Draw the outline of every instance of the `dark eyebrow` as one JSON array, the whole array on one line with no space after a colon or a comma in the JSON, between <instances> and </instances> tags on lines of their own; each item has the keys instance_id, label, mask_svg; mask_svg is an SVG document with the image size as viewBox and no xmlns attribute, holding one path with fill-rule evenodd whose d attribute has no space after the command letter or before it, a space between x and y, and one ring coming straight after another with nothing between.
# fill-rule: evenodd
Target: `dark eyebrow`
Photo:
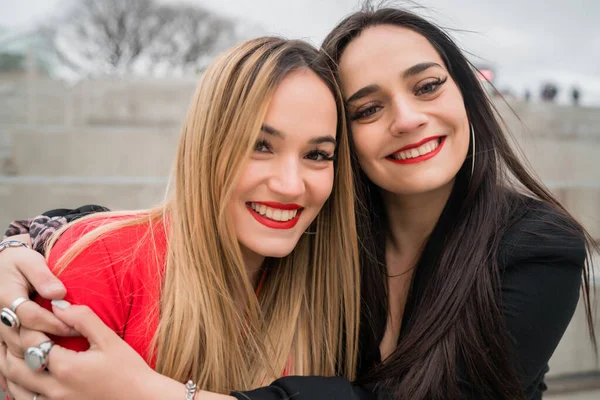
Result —
<instances>
[{"instance_id":1,"label":"dark eyebrow","mask_svg":"<svg viewBox=\"0 0 600 400\"><path fill-rule=\"evenodd\" d=\"M367 96L372 94L378 91L381 88L377 85L373 84L374 85L369 85L364 87L360 89L352 95L346 100L346 103L350 103Z\"/></svg>"},{"instance_id":2,"label":"dark eyebrow","mask_svg":"<svg viewBox=\"0 0 600 400\"><path fill-rule=\"evenodd\" d=\"M328 143L332 143L333 145L337 145L336 139L332 136L322 136L310 140L309 143L312 144L319 145L317 144Z\"/></svg>"},{"instance_id":3,"label":"dark eyebrow","mask_svg":"<svg viewBox=\"0 0 600 400\"><path fill-rule=\"evenodd\" d=\"M407 69L402 75L404 79L414 76L430 68L434 67L443 68L438 63L432 62L423 62L415 65ZM375 84L364 87L360 89L352 95L346 100L346 103L350 103L362 98L370 95L380 90L379 86Z\"/></svg>"},{"instance_id":4,"label":"dark eyebrow","mask_svg":"<svg viewBox=\"0 0 600 400\"><path fill-rule=\"evenodd\" d=\"M314 138L309 141L310 144L314 144L331 143L337 145L336 139L333 136L328 135L322 136ZM285 135L280 131L264 123L261 128L264 133L284 139Z\"/></svg>"},{"instance_id":5,"label":"dark eyebrow","mask_svg":"<svg viewBox=\"0 0 600 400\"><path fill-rule=\"evenodd\" d=\"M272 127L266 124L264 124L261 126L261 130L265 133L270 135L275 136L282 138L286 137L285 136L283 133Z\"/></svg>"},{"instance_id":6,"label":"dark eyebrow","mask_svg":"<svg viewBox=\"0 0 600 400\"><path fill-rule=\"evenodd\" d=\"M404 71L403 76L404 79L414 76L428 69L433 67L437 67L442 68L438 63L432 62L423 62L425 63L420 63L413 66Z\"/></svg>"}]
</instances>

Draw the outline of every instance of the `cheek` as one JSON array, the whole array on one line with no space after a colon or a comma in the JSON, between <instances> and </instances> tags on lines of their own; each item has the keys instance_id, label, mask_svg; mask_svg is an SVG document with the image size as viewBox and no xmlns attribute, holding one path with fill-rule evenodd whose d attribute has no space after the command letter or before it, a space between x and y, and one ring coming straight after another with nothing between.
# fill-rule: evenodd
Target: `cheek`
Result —
<instances>
[{"instance_id":1,"label":"cheek","mask_svg":"<svg viewBox=\"0 0 600 400\"><path fill-rule=\"evenodd\" d=\"M317 171L316 170L308 180L308 184L311 192L314 204L322 207L325 202L331 195L333 189L334 179L334 169L332 165L331 167L321 170Z\"/></svg>"},{"instance_id":2,"label":"cheek","mask_svg":"<svg viewBox=\"0 0 600 400\"><path fill-rule=\"evenodd\" d=\"M458 115L463 114L462 118L456 118L454 125L454 133L452 136L452 141L453 153L460 156L464 158L467 154L469 149L471 132L469 122L466 115L463 110L458 109L454 115Z\"/></svg>"},{"instance_id":3,"label":"cheek","mask_svg":"<svg viewBox=\"0 0 600 400\"><path fill-rule=\"evenodd\" d=\"M234 196L238 197L243 195L249 193L259 185L268 172L265 163L260 163L250 159L243 168L234 190Z\"/></svg>"}]
</instances>

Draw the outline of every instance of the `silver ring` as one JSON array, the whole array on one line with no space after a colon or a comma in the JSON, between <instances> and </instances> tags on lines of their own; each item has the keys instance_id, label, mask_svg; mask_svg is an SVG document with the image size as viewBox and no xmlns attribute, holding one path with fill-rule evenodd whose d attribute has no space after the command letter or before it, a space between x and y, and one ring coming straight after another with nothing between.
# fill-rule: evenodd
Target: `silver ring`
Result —
<instances>
[{"instance_id":1,"label":"silver ring","mask_svg":"<svg viewBox=\"0 0 600 400\"><path fill-rule=\"evenodd\" d=\"M17 308L22 304L30 300L29 298L21 297L19 297L11 303L10 308L12 311L16 313Z\"/></svg>"},{"instance_id":2,"label":"silver ring","mask_svg":"<svg viewBox=\"0 0 600 400\"><path fill-rule=\"evenodd\" d=\"M24 354L24 358L29 368L37 372L41 371L47 368L48 360L48 355L54 343L54 342L50 340L40 344L36 347L30 347L26 350Z\"/></svg>"},{"instance_id":3,"label":"silver ring","mask_svg":"<svg viewBox=\"0 0 600 400\"><path fill-rule=\"evenodd\" d=\"M30 249L32 248L26 243L16 240L6 240L8 241L0 242L0 252L1 252L7 248L12 247L24 247Z\"/></svg>"},{"instance_id":4,"label":"silver ring","mask_svg":"<svg viewBox=\"0 0 600 400\"><path fill-rule=\"evenodd\" d=\"M21 326L20 321L18 317L15 312L10 309L5 307L1 309L0 314L0 322L6 326L12 329L17 329Z\"/></svg>"},{"instance_id":5,"label":"silver ring","mask_svg":"<svg viewBox=\"0 0 600 400\"><path fill-rule=\"evenodd\" d=\"M33 398L32 400L37 400L39 395L40 394L36 393Z\"/></svg>"}]
</instances>

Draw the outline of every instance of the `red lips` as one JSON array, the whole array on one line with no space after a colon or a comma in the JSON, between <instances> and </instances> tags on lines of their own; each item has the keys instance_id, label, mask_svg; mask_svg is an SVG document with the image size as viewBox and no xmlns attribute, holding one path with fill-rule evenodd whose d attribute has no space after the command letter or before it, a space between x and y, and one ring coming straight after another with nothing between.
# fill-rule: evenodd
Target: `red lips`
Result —
<instances>
[{"instance_id":1,"label":"red lips","mask_svg":"<svg viewBox=\"0 0 600 400\"><path fill-rule=\"evenodd\" d=\"M415 144L408 145L396 151L391 154L395 154L399 152L416 148L432 140L439 139L441 138L440 142L437 148L429 153L412 158L404 159L394 159L391 155L385 158L392 162L399 164L413 164L425 161L434 157L440 152L445 142L446 136L435 136L433 137L426 138Z\"/></svg>"},{"instance_id":2,"label":"red lips","mask_svg":"<svg viewBox=\"0 0 600 400\"><path fill-rule=\"evenodd\" d=\"M416 143L412 144L410 144L395 151L393 154L403 151L415 148L417 148L426 143L435 139L443 138L445 136L433 136L424 139Z\"/></svg>"},{"instance_id":3,"label":"red lips","mask_svg":"<svg viewBox=\"0 0 600 400\"><path fill-rule=\"evenodd\" d=\"M298 210L295 217L287 221L276 221L266 217L257 212L251 208L251 207L247 202L246 207L254 218L260 223L270 228L275 229L290 229L296 226L302 213L303 209L300 205L292 203L286 204L275 202L251 202L257 204L262 204L272 208L283 210Z\"/></svg>"}]
</instances>

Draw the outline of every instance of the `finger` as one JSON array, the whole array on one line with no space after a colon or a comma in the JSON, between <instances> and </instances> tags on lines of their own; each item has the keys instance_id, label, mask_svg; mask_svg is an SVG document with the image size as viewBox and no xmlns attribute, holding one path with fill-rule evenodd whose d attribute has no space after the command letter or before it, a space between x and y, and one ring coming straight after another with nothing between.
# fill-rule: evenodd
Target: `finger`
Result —
<instances>
[{"instance_id":1,"label":"finger","mask_svg":"<svg viewBox=\"0 0 600 400\"><path fill-rule=\"evenodd\" d=\"M78 332L87 339L90 344L90 348L98 347L102 348L116 338L119 339L118 335L101 320L89 307L81 305L70 305L67 301L52 301L54 314L65 323L73 327Z\"/></svg>"},{"instance_id":2,"label":"finger","mask_svg":"<svg viewBox=\"0 0 600 400\"><path fill-rule=\"evenodd\" d=\"M23 351L20 340L19 331L20 330L9 328L3 325L0 325L0 339L12 354L21 354L22 356Z\"/></svg>"},{"instance_id":3,"label":"finger","mask_svg":"<svg viewBox=\"0 0 600 400\"><path fill-rule=\"evenodd\" d=\"M78 352L64 348L57 344L54 344L48 353L46 366L47 372L58 379L63 381L75 372L73 370L72 366L76 360L72 358L77 356ZM31 331L25 330L21 334L23 346L26 347L35 347L51 339L37 331Z\"/></svg>"},{"instance_id":4,"label":"finger","mask_svg":"<svg viewBox=\"0 0 600 400\"><path fill-rule=\"evenodd\" d=\"M2 391L6 392L8 390L7 386L7 382L2 372L2 366L5 364L1 361L6 358L7 349L6 345L2 342L0 342L0 392Z\"/></svg>"},{"instance_id":5,"label":"finger","mask_svg":"<svg viewBox=\"0 0 600 400\"><path fill-rule=\"evenodd\" d=\"M14 400L31 400L35 397L36 393L34 393L14 383L10 382L9 383L9 389L11 396ZM40 400L41 397L42 396L38 395L36 400Z\"/></svg>"},{"instance_id":6,"label":"finger","mask_svg":"<svg viewBox=\"0 0 600 400\"><path fill-rule=\"evenodd\" d=\"M5 250L0 258L1 271L4 273L1 276L12 273L14 275L16 269L30 284L24 282L23 287L28 288L33 287L33 289L43 297L49 299L62 299L66 294L66 289L60 280L53 275L42 255L33 250L22 247L18 247ZM5 281L0 279L0 283ZM0 299L5 300L2 296ZM6 268L11 266L14 268Z\"/></svg>"},{"instance_id":7,"label":"finger","mask_svg":"<svg viewBox=\"0 0 600 400\"><path fill-rule=\"evenodd\" d=\"M45 332L57 336L80 336L77 332L59 319L50 311L33 301L27 301L17 308L17 315L23 327Z\"/></svg>"},{"instance_id":8,"label":"finger","mask_svg":"<svg viewBox=\"0 0 600 400\"><path fill-rule=\"evenodd\" d=\"M68 382L72 381L74 376L77 376L79 371L76 368L77 362L81 360L81 355L85 356L88 352L79 352L62 347L58 345L54 345L51 350L48 356L48 365L47 370L51 377L55 378L59 382Z\"/></svg>"},{"instance_id":9,"label":"finger","mask_svg":"<svg viewBox=\"0 0 600 400\"><path fill-rule=\"evenodd\" d=\"M24 350L30 347L37 347L42 343L46 342L51 339L43 333L38 331L30 330L26 328L21 328L19 336L20 338L21 346Z\"/></svg>"},{"instance_id":10,"label":"finger","mask_svg":"<svg viewBox=\"0 0 600 400\"><path fill-rule=\"evenodd\" d=\"M11 383L33 392L47 394L57 387L57 382L47 371L37 372L30 369L27 365L24 360L15 357L8 353L5 360L6 365L3 368L8 385L8 390L12 393Z\"/></svg>"}]
</instances>

